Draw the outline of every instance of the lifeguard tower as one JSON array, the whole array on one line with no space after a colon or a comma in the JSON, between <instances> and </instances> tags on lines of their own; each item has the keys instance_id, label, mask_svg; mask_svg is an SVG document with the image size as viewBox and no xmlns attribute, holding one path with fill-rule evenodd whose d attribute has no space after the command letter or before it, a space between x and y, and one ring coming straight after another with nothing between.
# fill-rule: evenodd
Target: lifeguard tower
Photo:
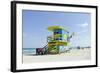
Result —
<instances>
[{"instance_id":1,"label":"lifeguard tower","mask_svg":"<svg viewBox=\"0 0 100 73\"><path fill-rule=\"evenodd\" d=\"M75 33L73 31L72 35L69 36L69 32L65 29L63 27L57 26L51 26L47 28L49 31L53 32L53 34L47 37L47 45L46 45L42 48L37 48L36 50L36 54L38 55L40 55L43 54L41 55L46 54L56 54L64 52L69 51L68 45L70 41L70 40Z\"/></svg>"},{"instance_id":2,"label":"lifeguard tower","mask_svg":"<svg viewBox=\"0 0 100 73\"><path fill-rule=\"evenodd\" d=\"M48 53L51 54L55 54L60 53L66 51L66 48L69 42L68 40L69 34L69 32L62 27L58 26L51 26L47 28L48 30L53 32L53 35L47 37L47 41L48 45L47 43L48 49Z\"/></svg>"}]
</instances>

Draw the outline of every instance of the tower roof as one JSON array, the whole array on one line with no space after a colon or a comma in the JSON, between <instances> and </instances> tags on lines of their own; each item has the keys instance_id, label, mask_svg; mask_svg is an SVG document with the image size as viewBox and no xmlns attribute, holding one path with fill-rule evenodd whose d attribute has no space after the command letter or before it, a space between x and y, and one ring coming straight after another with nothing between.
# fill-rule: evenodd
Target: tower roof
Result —
<instances>
[{"instance_id":1,"label":"tower roof","mask_svg":"<svg viewBox=\"0 0 100 73\"><path fill-rule=\"evenodd\" d=\"M50 31L54 31L56 29L60 29L65 31L68 32L67 30L60 26L49 26L47 29Z\"/></svg>"}]
</instances>

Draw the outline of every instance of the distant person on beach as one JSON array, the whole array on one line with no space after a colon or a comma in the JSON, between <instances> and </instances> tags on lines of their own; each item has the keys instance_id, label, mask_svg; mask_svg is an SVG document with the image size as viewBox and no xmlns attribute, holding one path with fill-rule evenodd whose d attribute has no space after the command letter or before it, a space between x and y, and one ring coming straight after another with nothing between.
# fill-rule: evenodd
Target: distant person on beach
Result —
<instances>
[{"instance_id":1,"label":"distant person on beach","mask_svg":"<svg viewBox=\"0 0 100 73\"><path fill-rule=\"evenodd\" d=\"M78 46L77 49L80 49L80 46Z\"/></svg>"}]
</instances>

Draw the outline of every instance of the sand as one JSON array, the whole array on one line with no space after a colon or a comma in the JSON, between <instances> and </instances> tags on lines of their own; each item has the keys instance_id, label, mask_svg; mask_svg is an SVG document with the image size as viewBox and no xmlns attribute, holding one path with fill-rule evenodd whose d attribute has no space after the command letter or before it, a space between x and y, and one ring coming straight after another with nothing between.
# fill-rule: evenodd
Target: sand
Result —
<instances>
[{"instance_id":1,"label":"sand","mask_svg":"<svg viewBox=\"0 0 100 73\"><path fill-rule=\"evenodd\" d=\"M78 49L80 50L76 49L71 50L68 52L59 54L51 55L40 55L36 56L32 55L23 55L23 63L34 63L38 62L36 63L41 62L50 62L63 61L71 61L84 60L90 60L91 58L91 50L86 48L84 49Z\"/></svg>"}]
</instances>

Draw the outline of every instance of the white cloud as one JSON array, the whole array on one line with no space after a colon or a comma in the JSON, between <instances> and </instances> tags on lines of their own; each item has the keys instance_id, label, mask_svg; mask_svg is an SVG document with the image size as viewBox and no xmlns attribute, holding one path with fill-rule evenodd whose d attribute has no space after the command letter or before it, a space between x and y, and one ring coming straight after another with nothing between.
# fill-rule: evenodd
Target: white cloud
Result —
<instances>
[{"instance_id":1,"label":"white cloud","mask_svg":"<svg viewBox=\"0 0 100 73\"><path fill-rule=\"evenodd\" d=\"M87 27L89 24L86 22L82 24L78 24L78 26L83 27Z\"/></svg>"},{"instance_id":2,"label":"white cloud","mask_svg":"<svg viewBox=\"0 0 100 73\"><path fill-rule=\"evenodd\" d=\"M84 30L76 33L79 35L82 34L88 31L86 30Z\"/></svg>"}]
</instances>

